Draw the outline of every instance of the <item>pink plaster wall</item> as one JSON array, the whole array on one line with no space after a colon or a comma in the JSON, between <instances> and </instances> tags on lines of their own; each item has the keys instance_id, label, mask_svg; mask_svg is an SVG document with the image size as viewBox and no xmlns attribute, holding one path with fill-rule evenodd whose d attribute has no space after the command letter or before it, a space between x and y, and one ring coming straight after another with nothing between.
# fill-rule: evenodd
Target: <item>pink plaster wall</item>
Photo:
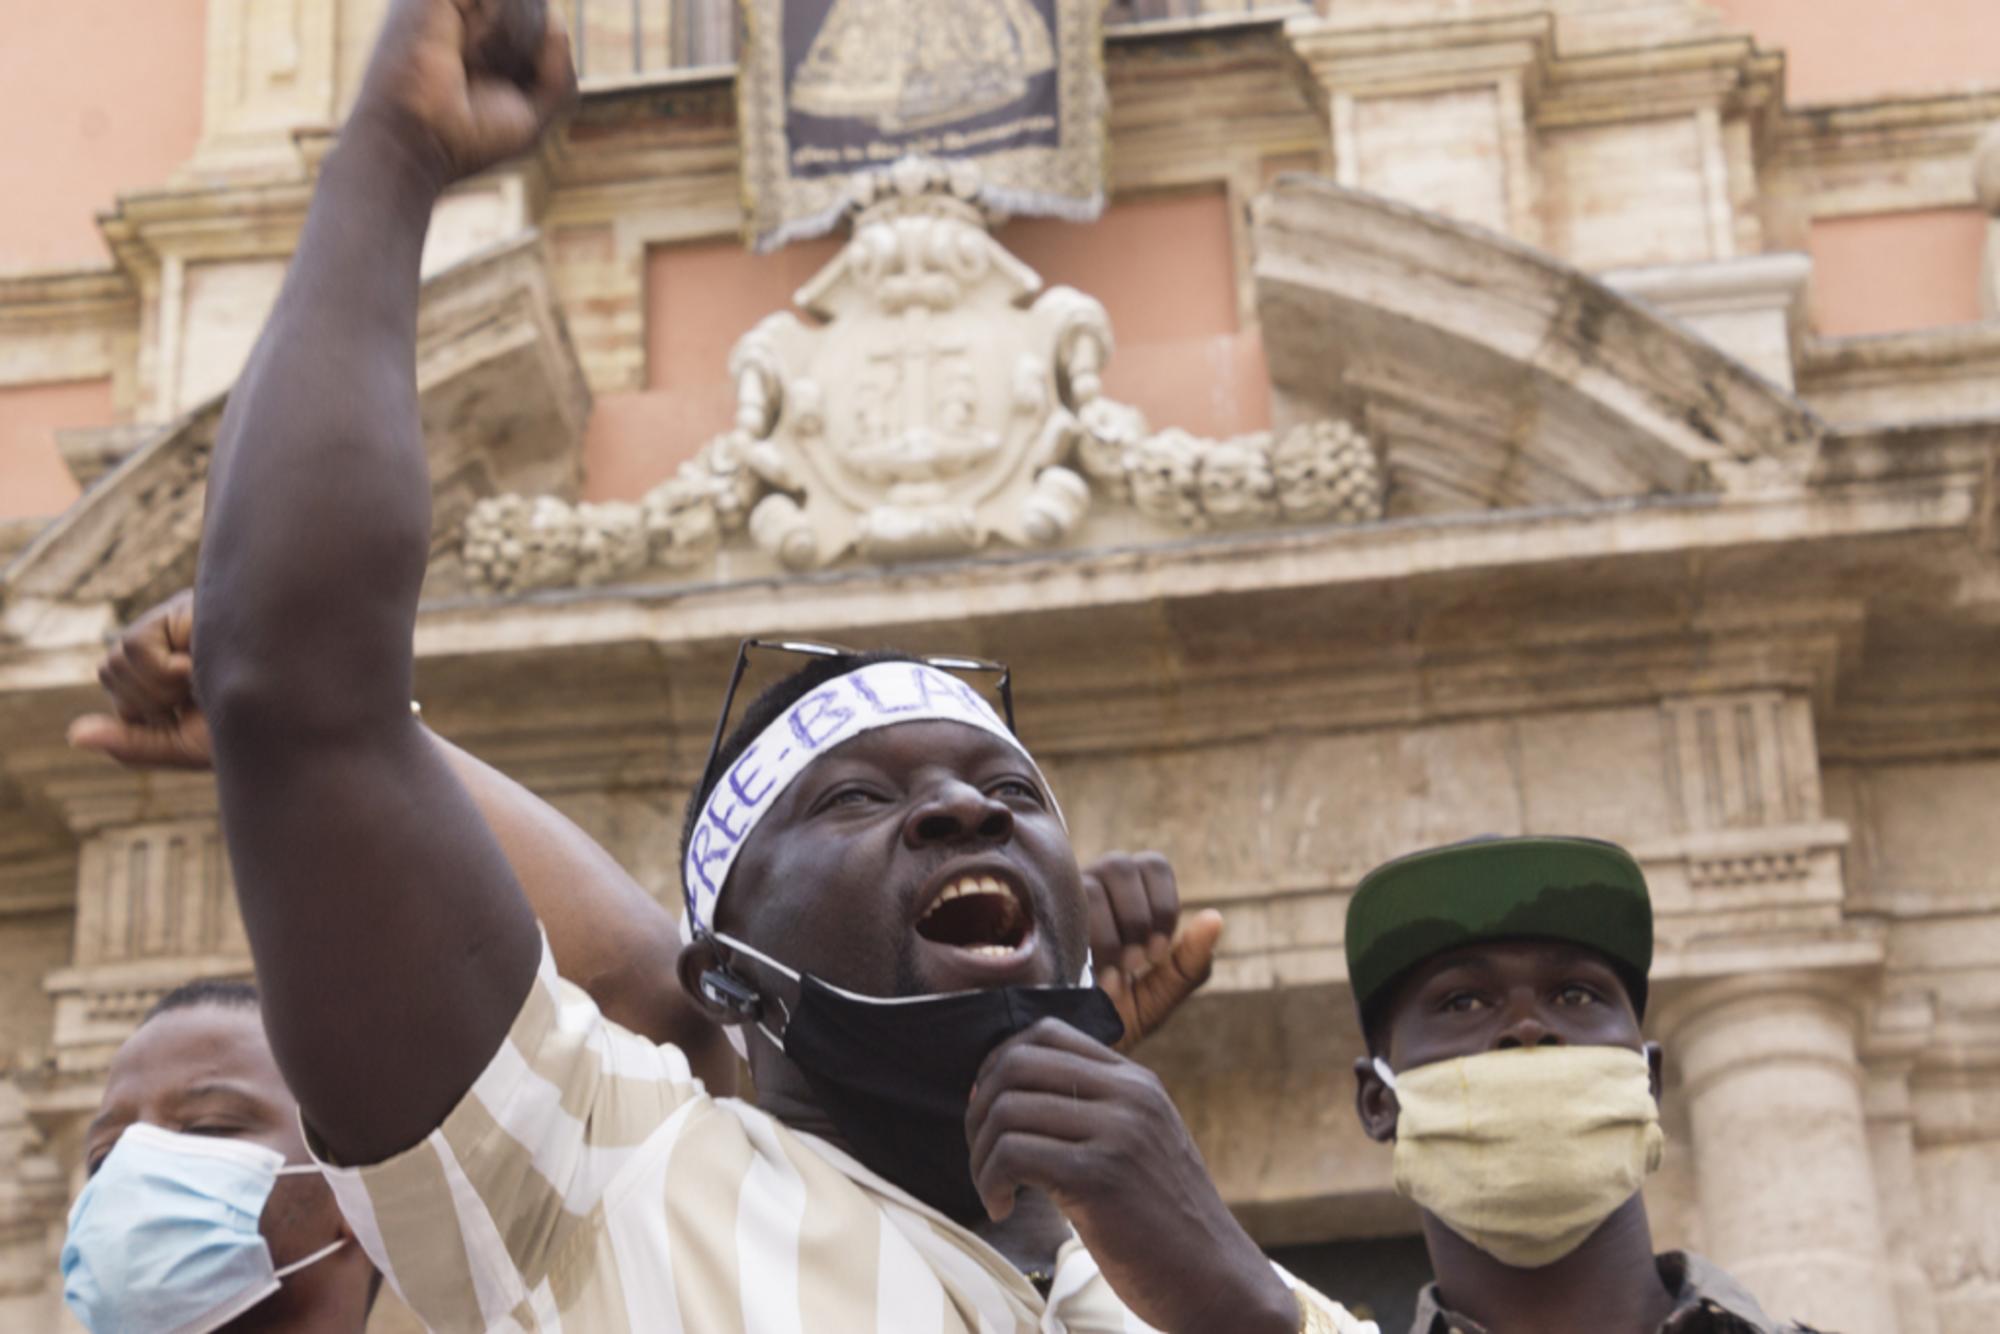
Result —
<instances>
[{"instance_id":1,"label":"pink plaster wall","mask_svg":"<svg viewBox=\"0 0 2000 1334\"><path fill-rule=\"evenodd\" d=\"M2000 6L1993 0L1709 0L1733 23L1754 33L1763 47L1783 49L1788 57L1788 97L1794 104L1857 99L1893 92L1931 91L1971 83L2000 84Z\"/></svg>"},{"instance_id":2,"label":"pink plaster wall","mask_svg":"<svg viewBox=\"0 0 2000 1334\"><path fill-rule=\"evenodd\" d=\"M160 184L191 155L201 128L205 0L23 0L5 5L5 35L0 37L0 171L7 183L0 211L0 272L104 266L110 261L92 220L120 194Z\"/></svg>"},{"instance_id":3,"label":"pink plaster wall","mask_svg":"<svg viewBox=\"0 0 2000 1334\"><path fill-rule=\"evenodd\" d=\"M2000 87L2000 2L1982 0L1709 0L1733 24L1751 31L1766 49L1782 50L1787 56L1787 98L1793 105L1864 101L1891 95L1936 92L1971 86ZM1817 330L1828 335L1873 334L1977 321L1984 219L1969 209L1910 212L1823 220L1812 225L1809 247L1815 261L1813 311Z\"/></svg>"},{"instance_id":4,"label":"pink plaster wall","mask_svg":"<svg viewBox=\"0 0 2000 1334\"><path fill-rule=\"evenodd\" d=\"M1106 378L1108 392L1140 406L1153 422L1217 436L1253 430L1269 425L1268 379L1258 338L1238 326L1229 219L1223 195L1212 192L1122 201L1090 227L1025 219L1006 226L1000 239L1051 283L1073 285L1105 302L1119 344ZM839 249L839 242L828 238L758 258L731 241L654 248L647 265L647 388L642 392L599 395L585 444L586 494L593 499L634 498L656 483L730 422L734 405L726 364L733 343L766 314L788 306L793 293Z\"/></svg>"},{"instance_id":5,"label":"pink plaster wall","mask_svg":"<svg viewBox=\"0 0 2000 1334\"><path fill-rule=\"evenodd\" d=\"M1269 383L1258 335L1240 325L1232 235L1226 197L1217 190L1138 199L1114 206L1100 222L1087 228L1048 220L1020 220L1003 229L999 238L1052 285L1071 285L1099 299L1107 308L1117 345L1105 378L1107 392L1142 409L1155 427L1179 426L1201 435L1221 437L1269 427Z\"/></svg>"},{"instance_id":6,"label":"pink plaster wall","mask_svg":"<svg viewBox=\"0 0 2000 1334\"><path fill-rule=\"evenodd\" d=\"M1980 319L1979 283L1988 218L1971 208L1872 215L1822 220L1812 225L1809 249L1813 259L1812 304L1814 326L1820 333L1834 336L1884 333L1972 322Z\"/></svg>"},{"instance_id":7,"label":"pink plaster wall","mask_svg":"<svg viewBox=\"0 0 2000 1334\"><path fill-rule=\"evenodd\" d=\"M57 429L111 425L117 420L109 378L59 383L0 387L0 520L57 515L76 499L78 490L55 446Z\"/></svg>"}]
</instances>

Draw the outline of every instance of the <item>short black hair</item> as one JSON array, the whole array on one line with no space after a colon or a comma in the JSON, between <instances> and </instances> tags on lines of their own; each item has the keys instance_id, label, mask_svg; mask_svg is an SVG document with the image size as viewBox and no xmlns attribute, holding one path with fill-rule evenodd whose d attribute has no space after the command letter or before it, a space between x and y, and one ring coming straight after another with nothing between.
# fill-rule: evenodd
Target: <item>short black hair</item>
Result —
<instances>
[{"instance_id":1,"label":"short black hair","mask_svg":"<svg viewBox=\"0 0 2000 1334\"><path fill-rule=\"evenodd\" d=\"M687 802L679 844L679 858L685 891L685 866L689 844L708 796L733 763L785 710L823 684L865 666L883 662L913 662L921 660L905 652L888 649L811 658L805 665L759 692L744 709L734 727L727 734L708 772L704 775Z\"/></svg>"},{"instance_id":2,"label":"short black hair","mask_svg":"<svg viewBox=\"0 0 2000 1334\"><path fill-rule=\"evenodd\" d=\"M227 978L201 978L184 983L172 989L155 1002L140 1021L141 1026L166 1012L205 1006L224 1008L258 1010L261 1004L260 995L254 983L248 980Z\"/></svg>"}]
</instances>

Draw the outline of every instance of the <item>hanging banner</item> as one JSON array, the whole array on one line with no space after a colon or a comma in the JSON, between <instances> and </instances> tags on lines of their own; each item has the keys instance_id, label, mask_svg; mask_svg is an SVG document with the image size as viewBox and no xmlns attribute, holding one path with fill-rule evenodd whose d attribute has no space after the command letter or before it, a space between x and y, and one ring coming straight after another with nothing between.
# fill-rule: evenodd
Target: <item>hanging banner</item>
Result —
<instances>
[{"instance_id":1,"label":"hanging banner","mask_svg":"<svg viewBox=\"0 0 2000 1334\"><path fill-rule=\"evenodd\" d=\"M827 232L838 223L856 181L908 157L971 161L979 172L982 202L997 211L1090 220L1102 210L1106 175L1102 19L1104 0L742 0L745 29L738 88L745 202L751 240L759 251Z\"/></svg>"}]
</instances>

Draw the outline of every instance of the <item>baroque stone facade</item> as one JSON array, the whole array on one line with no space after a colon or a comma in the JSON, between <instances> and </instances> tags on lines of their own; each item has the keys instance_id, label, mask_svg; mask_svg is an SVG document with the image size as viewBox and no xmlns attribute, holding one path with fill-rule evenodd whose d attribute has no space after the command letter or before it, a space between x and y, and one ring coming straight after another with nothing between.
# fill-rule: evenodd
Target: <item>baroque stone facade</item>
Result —
<instances>
[{"instance_id":1,"label":"baroque stone facade","mask_svg":"<svg viewBox=\"0 0 2000 1334\"><path fill-rule=\"evenodd\" d=\"M1784 103L1783 61L1690 0L1372 0L1117 36L1108 50L1116 197L1209 188L1228 200L1237 302L1269 368L1270 424L1209 440L1110 394L1114 328L1087 282L1049 289L942 176L915 169L857 206L847 247L735 345L732 425L655 491L586 501L581 483L590 404L644 380L647 250L737 227L727 71L601 85L541 157L447 199L433 236L418 369L438 499L434 574L417 636L426 719L562 806L671 903L676 830L738 637L782 632L1009 659L1024 729L1060 788L1081 851L1156 845L1174 857L1187 896L1229 917L1217 978L1146 1054L1166 1075L1229 1199L1267 1245L1325 1247L1412 1234L1415 1219L1354 1120L1341 929L1348 893L1368 866L1417 845L1483 832L1588 831L1633 846L1653 883L1661 936L1650 1028L1668 1047L1669 1163L1649 1189L1661 1243L1704 1250L1781 1311L1852 1334L1972 1334L2000 1321L2000 842L2000 540L2000 335L1991 324L1844 341L1809 332L1809 223L1883 209L1995 208L1997 89L1800 111ZM279 274L377 5L308 0L285 11L217 0L208 139L173 189L124 199L106 221L116 272L0 280L0 374L109 374L131 423L64 439L85 497L21 538L0 593L0 1326L61 1329L52 1260L108 1054L163 988L246 965L205 782L125 773L63 749L62 723L90 706L102 634L188 580L217 407Z\"/></svg>"}]
</instances>

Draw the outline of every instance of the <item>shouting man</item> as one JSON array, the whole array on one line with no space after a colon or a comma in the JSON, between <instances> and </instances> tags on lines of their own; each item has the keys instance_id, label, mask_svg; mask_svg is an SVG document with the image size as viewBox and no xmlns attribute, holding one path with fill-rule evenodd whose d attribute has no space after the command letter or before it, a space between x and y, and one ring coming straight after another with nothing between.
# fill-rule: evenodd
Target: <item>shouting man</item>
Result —
<instances>
[{"instance_id":1,"label":"shouting man","mask_svg":"<svg viewBox=\"0 0 2000 1334\"><path fill-rule=\"evenodd\" d=\"M213 734L224 825L273 1045L357 1237L418 1313L436 1329L1072 1331L1352 1329L1340 1308L1290 1286L1231 1219L1159 1081L1111 1048L1123 1028L1102 992L1080 985L1088 929L1082 879L1052 796L1034 763L967 685L928 663L833 657L759 702L705 778L685 869L696 937L679 968L717 1021L746 1031L759 1105L709 1097L680 1052L622 1031L559 975L514 873L452 768L409 713L413 629L430 537L427 473L413 375L419 260L431 208L449 183L531 147L574 88L567 41L552 10L530 0L394 0L353 112L325 168L285 287L228 407L211 474L198 588L198 688ZM1205 959L1214 930L1181 948Z\"/></svg>"},{"instance_id":2,"label":"shouting man","mask_svg":"<svg viewBox=\"0 0 2000 1334\"><path fill-rule=\"evenodd\" d=\"M1345 935L1349 973L1370 1052L1356 1063L1359 1117L1370 1138L1394 1145L1395 1188L1417 1203L1436 1283L1423 1292L1412 1334L1771 1334L1802 1328L1774 1323L1730 1277L1692 1254L1655 1255L1641 1187L1664 1150L1657 1109L1662 1052L1640 1035L1653 947L1651 903L1640 866L1623 848L1590 839L1531 837L1461 842L1392 861L1365 876L1350 904Z\"/></svg>"}]
</instances>

